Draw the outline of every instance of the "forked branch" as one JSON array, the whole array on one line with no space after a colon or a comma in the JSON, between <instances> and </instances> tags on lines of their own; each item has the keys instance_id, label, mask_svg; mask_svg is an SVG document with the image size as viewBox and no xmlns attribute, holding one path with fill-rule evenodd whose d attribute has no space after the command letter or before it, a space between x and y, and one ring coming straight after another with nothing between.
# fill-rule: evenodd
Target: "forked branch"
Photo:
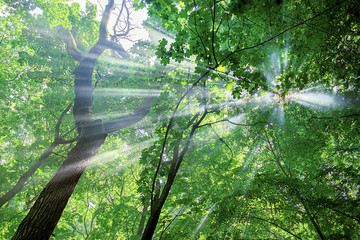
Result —
<instances>
[{"instance_id":1,"label":"forked branch","mask_svg":"<svg viewBox=\"0 0 360 240\"><path fill-rule=\"evenodd\" d=\"M43 151L43 152L40 157L31 168L22 175L19 179L17 183L0 198L0 207L1 207L14 197L16 194L20 192L25 185L28 180L36 171L43 163L49 160L49 155L53 153L54 150L58 145L71 143L77 141L78 137L76 137L70 140L64 140L59 137L59 129L62 122L63 117L70 109L72 105L73 104L69 104L67 108L63 111L58 119L57 123L55 127L55 136L53 141L47 149ZM65 136L67 135L66 133Z\"/></svg>"}]
</instances>

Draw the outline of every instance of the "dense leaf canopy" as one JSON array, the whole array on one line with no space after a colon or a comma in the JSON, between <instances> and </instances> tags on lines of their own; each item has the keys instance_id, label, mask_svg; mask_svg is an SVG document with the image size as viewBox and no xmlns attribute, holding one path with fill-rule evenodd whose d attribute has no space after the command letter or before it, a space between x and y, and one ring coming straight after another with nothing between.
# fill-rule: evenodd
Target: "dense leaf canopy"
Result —
<instances>
[{"instance_id":1,"label":"dense leaf canopy","mask_svg":"<svg viewBox=\"0 0 360 240\"><path fill-rule=\"evenodd\" d=\"M310 1L306 0L181 0L127 0L96 4L87 1L84 10L77 1L71 3L61 0L1 0L0 24L0 147L0 239L6 239L33 227L29 222L20 225L23 219L45 219L47 213L38 211L34 216L29 210L43 199L55 173L66 178L73 170L64 171L61 166L88 136L84 133L100 122L100 129L108 135L100 151L88 149L94 153L69 200L65 200L60 220L54 220L55 229L50 231L52 239L190 239L360 239L360 159L360 69L360 3L355 0ZM140 27L156 33L151 39L135 39L132 34ZM147 9L148 18L141 27L133 24L137 11ZM87 87L80 81L85 74L83 69L90 69ZM130 40L134 43L126 52L120 44Z\"/></svg>"}]
</instances>

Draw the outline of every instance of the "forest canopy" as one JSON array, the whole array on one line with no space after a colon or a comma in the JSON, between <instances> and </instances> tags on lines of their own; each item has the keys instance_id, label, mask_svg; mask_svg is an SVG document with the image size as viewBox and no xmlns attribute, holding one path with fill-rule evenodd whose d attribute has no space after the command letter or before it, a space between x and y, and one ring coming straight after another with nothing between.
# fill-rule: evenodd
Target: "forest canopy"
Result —
<instances>
[{"instance_id":1,"label":"forest canopy","mask_svg":"<svg viewBox=\"0 0 360 240\"><path fill-rule=\"evenodd\" d=\"M7 239L236 239L360 239L360 223L360 153L360 3L355 0L310 1L306 0L111 0L92 2L57 0L0 0L0 116L0 239ZM137 20L146 14L146 19L140 26Z\"/></svg>"}]
</instances>

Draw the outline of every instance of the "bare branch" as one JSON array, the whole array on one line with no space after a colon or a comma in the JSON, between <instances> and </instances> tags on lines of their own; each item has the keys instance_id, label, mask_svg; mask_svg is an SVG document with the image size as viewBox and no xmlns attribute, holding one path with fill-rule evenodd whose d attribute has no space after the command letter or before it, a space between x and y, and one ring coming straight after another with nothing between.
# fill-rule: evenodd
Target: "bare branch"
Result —
<instances>
[{"instance_id":1,"label":"bare branch","mask_svg":"<svg viewBox=\"0 0 360 240\"><path fill-rule=\"evenodd\" d=\"M72 143L78 140L79 138L79 136L75 136L77 137L67 140L59 140L58 143L61 144L67 144Z\"/></svg>"},{"instance_id":2,"label":"bare branch","mask_svg":"<svg viewBox=\"0 0 360 240\"><path fill-rule=\"evenodd\" d=\"M114 33L115 37L119 37L128 35L131 29L132 29L134 28L130 28L130 15L128 7L125 4L126 15L127 13L127 18L124 29L122 29L120 30L124 32L122 33L118 33L118 35L115 31ZM125 31L123 30L126 29Z\"/></svg>"},{"instance_id":3,"label":"bare branch","mask_svg":"<svg viewBox=\"0 0 360 240\"><path fill-rule=\"evenodd\" d=\"M113 31L114 35L112 36L114 39L114 41L116 41L116 37L120 37L128 35L130 31L130 13L128 8L126 5L126 1L124 0L123 1L121 5L121 8L115 23L113 27ZM119 28L120 18L124 10L125 8L126 13L126 17L125 26L123 29L119 29L122 31L122 33L117 33L116 28L117 27Z\"/></svg>"},{"instance_id":4,"label":"bare branch","mask_svg":"<svg viewBox=\"0 0 360 240\"><path fill-rule=\"evenodd\" d=\"M77 128L75 127L73 128L63 135L61 138L64 138L68 135Z\"/></svg>"}]
</instances>

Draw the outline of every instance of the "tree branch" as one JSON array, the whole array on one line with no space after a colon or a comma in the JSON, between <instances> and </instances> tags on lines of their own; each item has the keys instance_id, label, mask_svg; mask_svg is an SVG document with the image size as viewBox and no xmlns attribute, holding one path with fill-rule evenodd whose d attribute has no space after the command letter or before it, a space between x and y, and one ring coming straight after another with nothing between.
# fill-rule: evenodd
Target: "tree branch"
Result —
<instances>
[{"instance_id":1,"label":"tree branch","mask_svg":"<svg viewBox=\"0 0 360 240\"><path fill-rule=\"evenodd\" d=\"M230 162L233 157L234 153L233 151L227 143L219 136L211 124L210 127L215 134L222 143L229 149L231 153L231 157Z\"/></svg>"},{"instance_id":2,"label":"tree branch","mask_svg":"<svg viewBox=\"0 0 360 240\"><path fill-rule=\"evenodd\" d=\"M105 9L101 20L99 32L99 39L106 39L107 35L107 27L110 16L110 14L114 7L114 0L109 0L107 6L106 4Z\"/></svg>"},{"instance_id":3,"label":"tree branch","mask_svg":"<svg viewBox=\"0 0 360 240\"><path fill-rule=\"evenodd\" d=\"M295 237L295 238L300 239L301 239L301 238L293 233L289 230L286 229L275 223L265 219L255 216L251 216L251 218L254 218L268 223L278 228L279 228Z\"/></svg>"},{"instance_id":4,"label":"tree branch","mask_svg":"<svg viewBox=\"0 0 360 240\"><path fill-rule=\"evenodd\" d=\"M66 43L68 53L72 56L75 60L80 61L82 60L84 56L82 52L79 50L78 49L74 38L70 30L68 29L63 28L62 32L65 34L62 36L65 41L65 45Z\"/></svg>"},{"instance_id":5,"label":"tree branch","mask_svg":"<svg viewBox=\"0 0 360 240\"><path fill-rule=\"evenodd\" d=\"M217 122L207 123L199 126L199 128L206 126L207 126L223 122L228 122L234 125L241 126L254 126L260 124L268 124L269 122L262 121L253 123L251 124L245 124L235 123L231 121L228 119L222 119L224 120L215 121Z\"/></svg>"},{"instance_id":6,"label":"tree branch","mask_svg":"<svg viewBox=\"0 0 360 240\"><path fill-rule=\"evenodd\" d=\"M168 172L168 175L166 183L163 189L159 198L151 204L151 213L144 232L142 238L144 240L151 239L155 230L163 206L169 194L177 173L186 153L189 149L190 143L193 137L195 132L198 128L199 124L203 121L207 114L205 111L200 118L193 126L183 149L179 155L176 152L177 157L176 161L173 161ZM174 157L175 155L175 150L178 151L176 148L174 151ZM156 173L153 179L156 179Z\"/></svg>"},{"instance_id":7,"label":"tree branch","mask_svg":"<svg viewBox=\"0 0 360 240\"><path fill-rule=\"evenodd\" d=\"M130 54L126 52L126 51L122 46L120 43L115 42L107 40L104 41L106 47L115 51L122 57L126 59L130 57Z\"/></svg>"},{"instance_id":8,"label":"tree branch","mask_svg":"<svg viewBox=\"0 0 360 240\"><path fill-rule=\"evenodd\" d=\"M131 126L135 124L141 120L147 115L150 110L152 103L151 103L153 99L157 98L157 96L152 95L150 90L148 96L144 99L141 105L131 113L125 116L123 116L109 120L103 122L103 126L105 134L106 133L111 133L127 127Z\"/></svg>"},{"instance_id":9,"label":"tree branch","mask_svg":"<svg viewBox=\"0 0 360 240\"><path fill-rule=\"evenodd\" d=\"M62 122L62 120L64 116L70 109L73 105L71 102L66 109L62 112L58 119L57 123L55 127L55 139L54 137L55 141L61 140L58 138L60 138L59 135L59 129Z\"/></svg>"},{"instance_id":10,"label":"tree branch","mask_svg":"<svg viewBox=\"0 0 360 240\"><path fill-rule=\"evenodd\" d=\"M72 105L73 104L69 104L67 108L62 112L59 118L57 118L54 114L54 117L58 120L56 125L55 128L55 136L53 141L47 149L43 151L43 152L40 157L34 165L20 177L18 181L13 188L12 188L3 195L0 199L0 207L1 207L7 202L15 196L24 187L26 182L36 171L48 158L49 155L53 153L54 150L58 145L71 143L79 139L78 138L78 137L68 140L62 140L59 136L59 129L62 122L63 116L68 112Z\"/></svg>"},{"instance_id":11,"label":"tree branch","mask_svg":"<svg viewBox=\"0 0 360 240\"><path fill-rule=\"evenodd\" d=\"M234 51L230 53L224 58L219 62L219 65L231 56L236 53L251 49L256 48L269 42L275 39L289 31L295 28L305 24L310 21L318 17L331 10L340 5L340 3L338 3L333 6L311 17L305 20L286 29L272 37L264 41L249 47L247 47L240 49ZM343 0L341 3L344 2Z\"/></svg>"},{"instance_id":12,"label":"tree branch","mask_svg":"<svg viewBox=\"0 0 360 240\"><path fill-rule=\"evenodd\" d=\"M21 176L16 184L0 198L0 207L1 207L7 202L14 197L17 193L21 191L21 190L25 185L26 181L31 177L40 166L41 164L45 162L48 157L59 144L59 143L54 141L41 155L37 162L27 171Z\"/></svg>"},{"instance_id":13,"label":"tree branch","mask_svg":"<svg viewBox=\"0 0 360 240\"><path fill-rule=\"evenodd\" d=\"M355 114L341 115L343 116L333 117L313 117L313 116L308 119L308 121L311 121L313 119L333 119L346 118L350 118L354 117L355 118L360 116L360 114L356 113Z\"/></svg>"}]
</instances>

